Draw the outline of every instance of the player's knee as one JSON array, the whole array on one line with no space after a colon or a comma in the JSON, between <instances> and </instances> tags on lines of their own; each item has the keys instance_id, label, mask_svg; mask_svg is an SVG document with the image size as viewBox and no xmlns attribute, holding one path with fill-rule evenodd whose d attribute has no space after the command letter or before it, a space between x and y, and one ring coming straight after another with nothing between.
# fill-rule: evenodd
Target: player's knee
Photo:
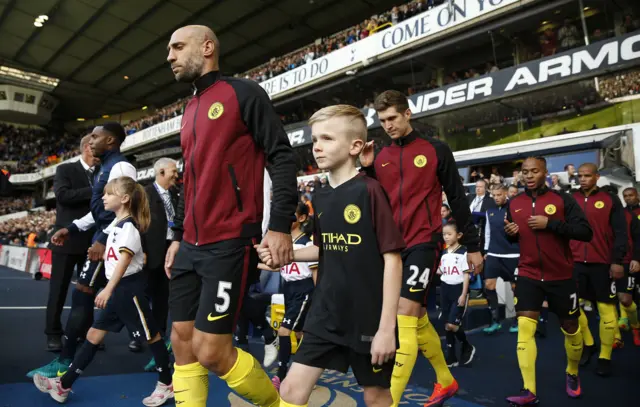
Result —
<instances>
[{"instance_id":1,"label":"player's knee","mask_svg":"<svg viewBox=\"0 0 640 407\"><path fill-rule=\"evenodd\" d=\"M193 324L191 323L177 322L173 322L172 324L171 339L172 343L181 342L189 342L192 340L193 332Z\"/></svg>"},{"instance_id":2,"label":"player's knee","mask_svg":"<svg viewBox=\"0 0 640 407\"><path fill-rule=\"evenodd\" d=\"M561 326L564 331L569 334L573 334L576 333L579 327L579 323L577 319L573 319L575 320L566 320L562 321Z\"/></svg>"},{"instance_id":3,"label":"player's knee","mask_svg":"<svg viewBox=\"0 0 640 407\"><path fill-rule=\"evenodd\" d=\"M195 334L192 343L192 351L196 357L199 363L211 371L220 376L226 374L233 366L235 361L232 342L230 336L229 338L218 336L204 336L207 334Z\"/></svg>"},{"instance_id":4,"label":"player's knee","mask_svg":"<svg viewBox=\"0 0 640 407\"><path fill-rule=\"evenodd\" d=\"M280 328L278 330L278 336L288 336L291 334L291 330L280 326Z\"/></svg>"},{"instance_id":5,"label":"player's knee","mask_svg":"<svg viewBox=\"0 0 640 407\"><path fill-rule=\"evenodd\" d=\"M289 375L285 379L281 384L280 389L280 395L283 400L289 403L299 405L303 405L307 403L309 395L305 394L304 386L296 384L296 378Z\"/></svg>"},{"instance_id":6,"label":"player's knee","mask_svg":"<svg viewBox=\"0 0 640 407\"><path fill-rule=\"evenodd\" d=\"M94 328L90 328L86 336L87 341L95 345L99 345L102 342L103 336L100 331Z\"/></svg>"},{"instance_id":7,"label":"player's knee","mask_svg":"<svg viewBox=\"0 0 640 407\"><path fill-rule=\"evenodd\" d=\"M370 407L385 406L385 407L389 405L389 402L393 402L389 389L385 389L380 387L376 387L366 386L364 390L363 396L366 406Z\"/></svg>"},{"instance_id":8,"label":"player's knee","mask_svg":"<svg viewBox=\"0 0 640 407\"><path fill-rule=\"evenodd\" d=\"M632 302L633 302L633 298L630 294L624 293L618 293L618 298L622 306L627 307L631 306Z\"/></svg>"},{"instance_id":9,"label":"player's knee","mask_svg":"<svg viewBox=\"0 0 640 407\"><path fill-rule=\"evenodd\" d=\"M485 289L488 290L492 291L496 289L496 279L488 279L486 280L485 281Z\"/></svg>"}]
</instances>

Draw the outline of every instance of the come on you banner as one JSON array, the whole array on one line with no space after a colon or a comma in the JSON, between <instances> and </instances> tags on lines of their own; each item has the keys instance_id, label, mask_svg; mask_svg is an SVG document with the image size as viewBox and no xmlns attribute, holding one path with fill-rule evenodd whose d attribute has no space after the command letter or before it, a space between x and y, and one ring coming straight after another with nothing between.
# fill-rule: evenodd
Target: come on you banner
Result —
<instances>
[{"instance_id":1,"label":"come on you banner","mask_svg":"<svg viewBox=\"0 0 640 407\"><path fill-rule=\"evenodd\" d=\"M372 60L394 50L448 29L470 21L508 5L515 3L521 0L454 0L450 3L445 3L359 41L334 51L322 57L266 81L259 83L272 98L280 94L360 63L367 65Z\"/></svg>"}]
</instances>

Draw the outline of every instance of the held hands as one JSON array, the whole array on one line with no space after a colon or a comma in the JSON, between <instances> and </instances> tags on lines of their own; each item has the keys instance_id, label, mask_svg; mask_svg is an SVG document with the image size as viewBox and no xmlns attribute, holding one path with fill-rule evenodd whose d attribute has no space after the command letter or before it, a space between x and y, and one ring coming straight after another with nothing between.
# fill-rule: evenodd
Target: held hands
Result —
<instances>
[{"instance_id":1,"label":"held hands","mask_svg":"<svg viewBox=\"0 0 640 407\"><path fill-rule=\"evenodd\" d=\"M360 162L362 167L368 167L372 165L374 161L374 140L367 142L363 148L360 154Z\"/></svg>"},{"instance_id":2,"label":"held hands","mask_svg":"<svg viewBox=\"0 0 640 407\"><path fill-rule=\"evenodd\" d=\"M95 304L98 308L103 309L105 309L108 302L112 294L111 290L105 288L96 296L95 300Z\"/></svg>"},{"instance_id":3,"label":"held hands","mask_svg":"<svg viewBox=\"0 0 640 407\"><path fill-rule=\"evenodd\" d=\"M293 260L293 243L290 235L285 233L277 232L269 230L260 244L255 246L262 263L272 270L278 269L284 265L290 264Z\"/></svg>"},{"instance_id":4,"label":"held hands","mask_svg":"<svg viewBox=\"0 0 640 407\"><path fill-rule=\"evenodd\" d=\"M88 259L93 262L97 261L101 261L103 259L105 251L105 245L96 240L88 250Z\"/></svg>"},{"instance_id":5,"label":"held hands","mask_svg":"<svg viewBox=\"0 0 640 407\"><path fill-rule=\"evenodd\" d=\"M484 263L484 259L481 253L479 252L476 252L472 253L468 253L467 256L467 260L470 266L472 267L474 275L477 275L481 273L483 269Z\"/></svg>"},{"instance_id":6,"label":"held hands","mask_svg":"<svg viewBox=\"0 0 640 407\"><path fill-rule=\"evenodd\" d=\"M505 224L504 229L507 235L512 236L516 236L519 232L519 228L517 224L513 222L509 222L506 218L504 221Z\"/></svg>"},{"instance_id":7,"label":"held hands","mask_svg":"<svg viewBox=\"0 0 640 407\"><path fill-rule=\"evenodd\" d=\"M640 271L640 262L636 261L637 260L632 260L630 264L630 273L636 273Z\"/></svg>"},{"instance_id":8,"label":"held hands","mask_svg":"<svg viewBox=\"0 0 640 407\"><path fill-rule=\"evenodd\" d=\"M396 353L396 343L395 330L383 330L379 329L373 339L371 346L371 353L372 357L371 362L374 366L379 366L393 359Z\"/></svg>"},{"instance_id":9,"label":"held hands","mask_svg":"<svg viewBox=\"0 0 640 407\"><path fill-rule=\"evenodd\" d=\"M61 246L62 246L66 240L69 236L69 232L67 228L63 228L59 230L51 237L51 241L54 245Z\"/></svg>"},{"instance_id":10,"label":"held hands","mask_svg":"<svg viewBox=\"0 0 640 407\"><path fill-rule=\"evenodd\" d=\"M618 264L611 264L610 269L610 277L616 280L620 279L624 277L624 269L622 265Z\"/></svg>"}]
</instances>

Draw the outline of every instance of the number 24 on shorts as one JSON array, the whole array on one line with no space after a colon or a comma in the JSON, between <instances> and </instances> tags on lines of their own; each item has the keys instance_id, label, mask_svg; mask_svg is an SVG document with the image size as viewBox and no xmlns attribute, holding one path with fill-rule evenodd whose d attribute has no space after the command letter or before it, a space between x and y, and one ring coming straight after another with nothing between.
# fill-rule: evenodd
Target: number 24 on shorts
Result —
<instances>
[{"instance_id":1,"label":"number 24 on shorts","mask_svg":"<svg viewBox=\"0 0 640 407\"><path fill-rule=\"evenodd\" d=\"M420 275L420 270L418 266L412 265L410 267L411 275L406 282L407 285L411 286L410 292L422 291L422 290L426 289L429 279L430 269L426 267ZM422 288L414 288L418 283L422 283Z\"/></svg>"}]
</instances>

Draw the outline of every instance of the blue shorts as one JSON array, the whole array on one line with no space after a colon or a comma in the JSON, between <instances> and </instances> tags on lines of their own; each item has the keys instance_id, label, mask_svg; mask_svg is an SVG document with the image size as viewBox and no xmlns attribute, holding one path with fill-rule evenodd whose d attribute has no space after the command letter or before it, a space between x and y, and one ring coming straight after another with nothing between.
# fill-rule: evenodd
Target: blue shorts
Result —
<instances>
[{"instance_id":1,"label":"blue shorts","mask_svg":"<svg viewBox=\"0 0 640 407\"><path fill-rule=\"evenodd\" d=\"M440 290L440 294L442 317L445 323L447 323L458 326L461 326L468 305L469 295L468 293L466 299L464 306L459 306L458 302L463 290L463 284L451 285L441 281Z\"/></svg>"},{"instance_id":2,"label":"blue shorts","mask_svg":"<svg viewBox=\"0 0 640 407\"><path fill-rule=\"evenodd\" d=\"M504 281L515 282L517 277L517 270L519 261L519 257L511 258L505 258L488 255L485 261L483 274L485 279L496 279L500 276Z\"/></svg>"},{"instance_id":3,"label":"blue shorts","mask_svg":"<svg viewBox=\"0 0 640 407\"><path fill-rule=\"evenodd\" d=\"M283 285L283 292L285 304L285 314L281 326L287 329L295 331L301 331L309 309L311 304L312 294L315 286L311 277L303 280L293 281L287 282L286 280Z\"/></svg>"},{"instance_id":4,"label":"blue shorts","mask_svg":"<svg viewBox=\"0 0 640 407\"><path fill-rule=\"evenodd\" d=\"M145 293L146 283L146 277L144 273L140 272L135 274L122 278L109 300L105 309L100 310L94 323L93 328L105 331L114 332L120 332L125 325L133 338L150 341L159 331L159 330L152 316L149 300Z\"/></svg>"},{"instance_id":5,"label":"blue shorts","mask_svg":"<svg viewBox=\"0 0 640 407\"><path fill-rule=\"evenodd\" d=\"M91 261L87 259L84 264L82 270L78 271L78 276L77 283L85 286L92 287L96 292L102 288L106 286L107 282L104 269L104 265L103 261Z\"/></svg>"}]
</instances>

